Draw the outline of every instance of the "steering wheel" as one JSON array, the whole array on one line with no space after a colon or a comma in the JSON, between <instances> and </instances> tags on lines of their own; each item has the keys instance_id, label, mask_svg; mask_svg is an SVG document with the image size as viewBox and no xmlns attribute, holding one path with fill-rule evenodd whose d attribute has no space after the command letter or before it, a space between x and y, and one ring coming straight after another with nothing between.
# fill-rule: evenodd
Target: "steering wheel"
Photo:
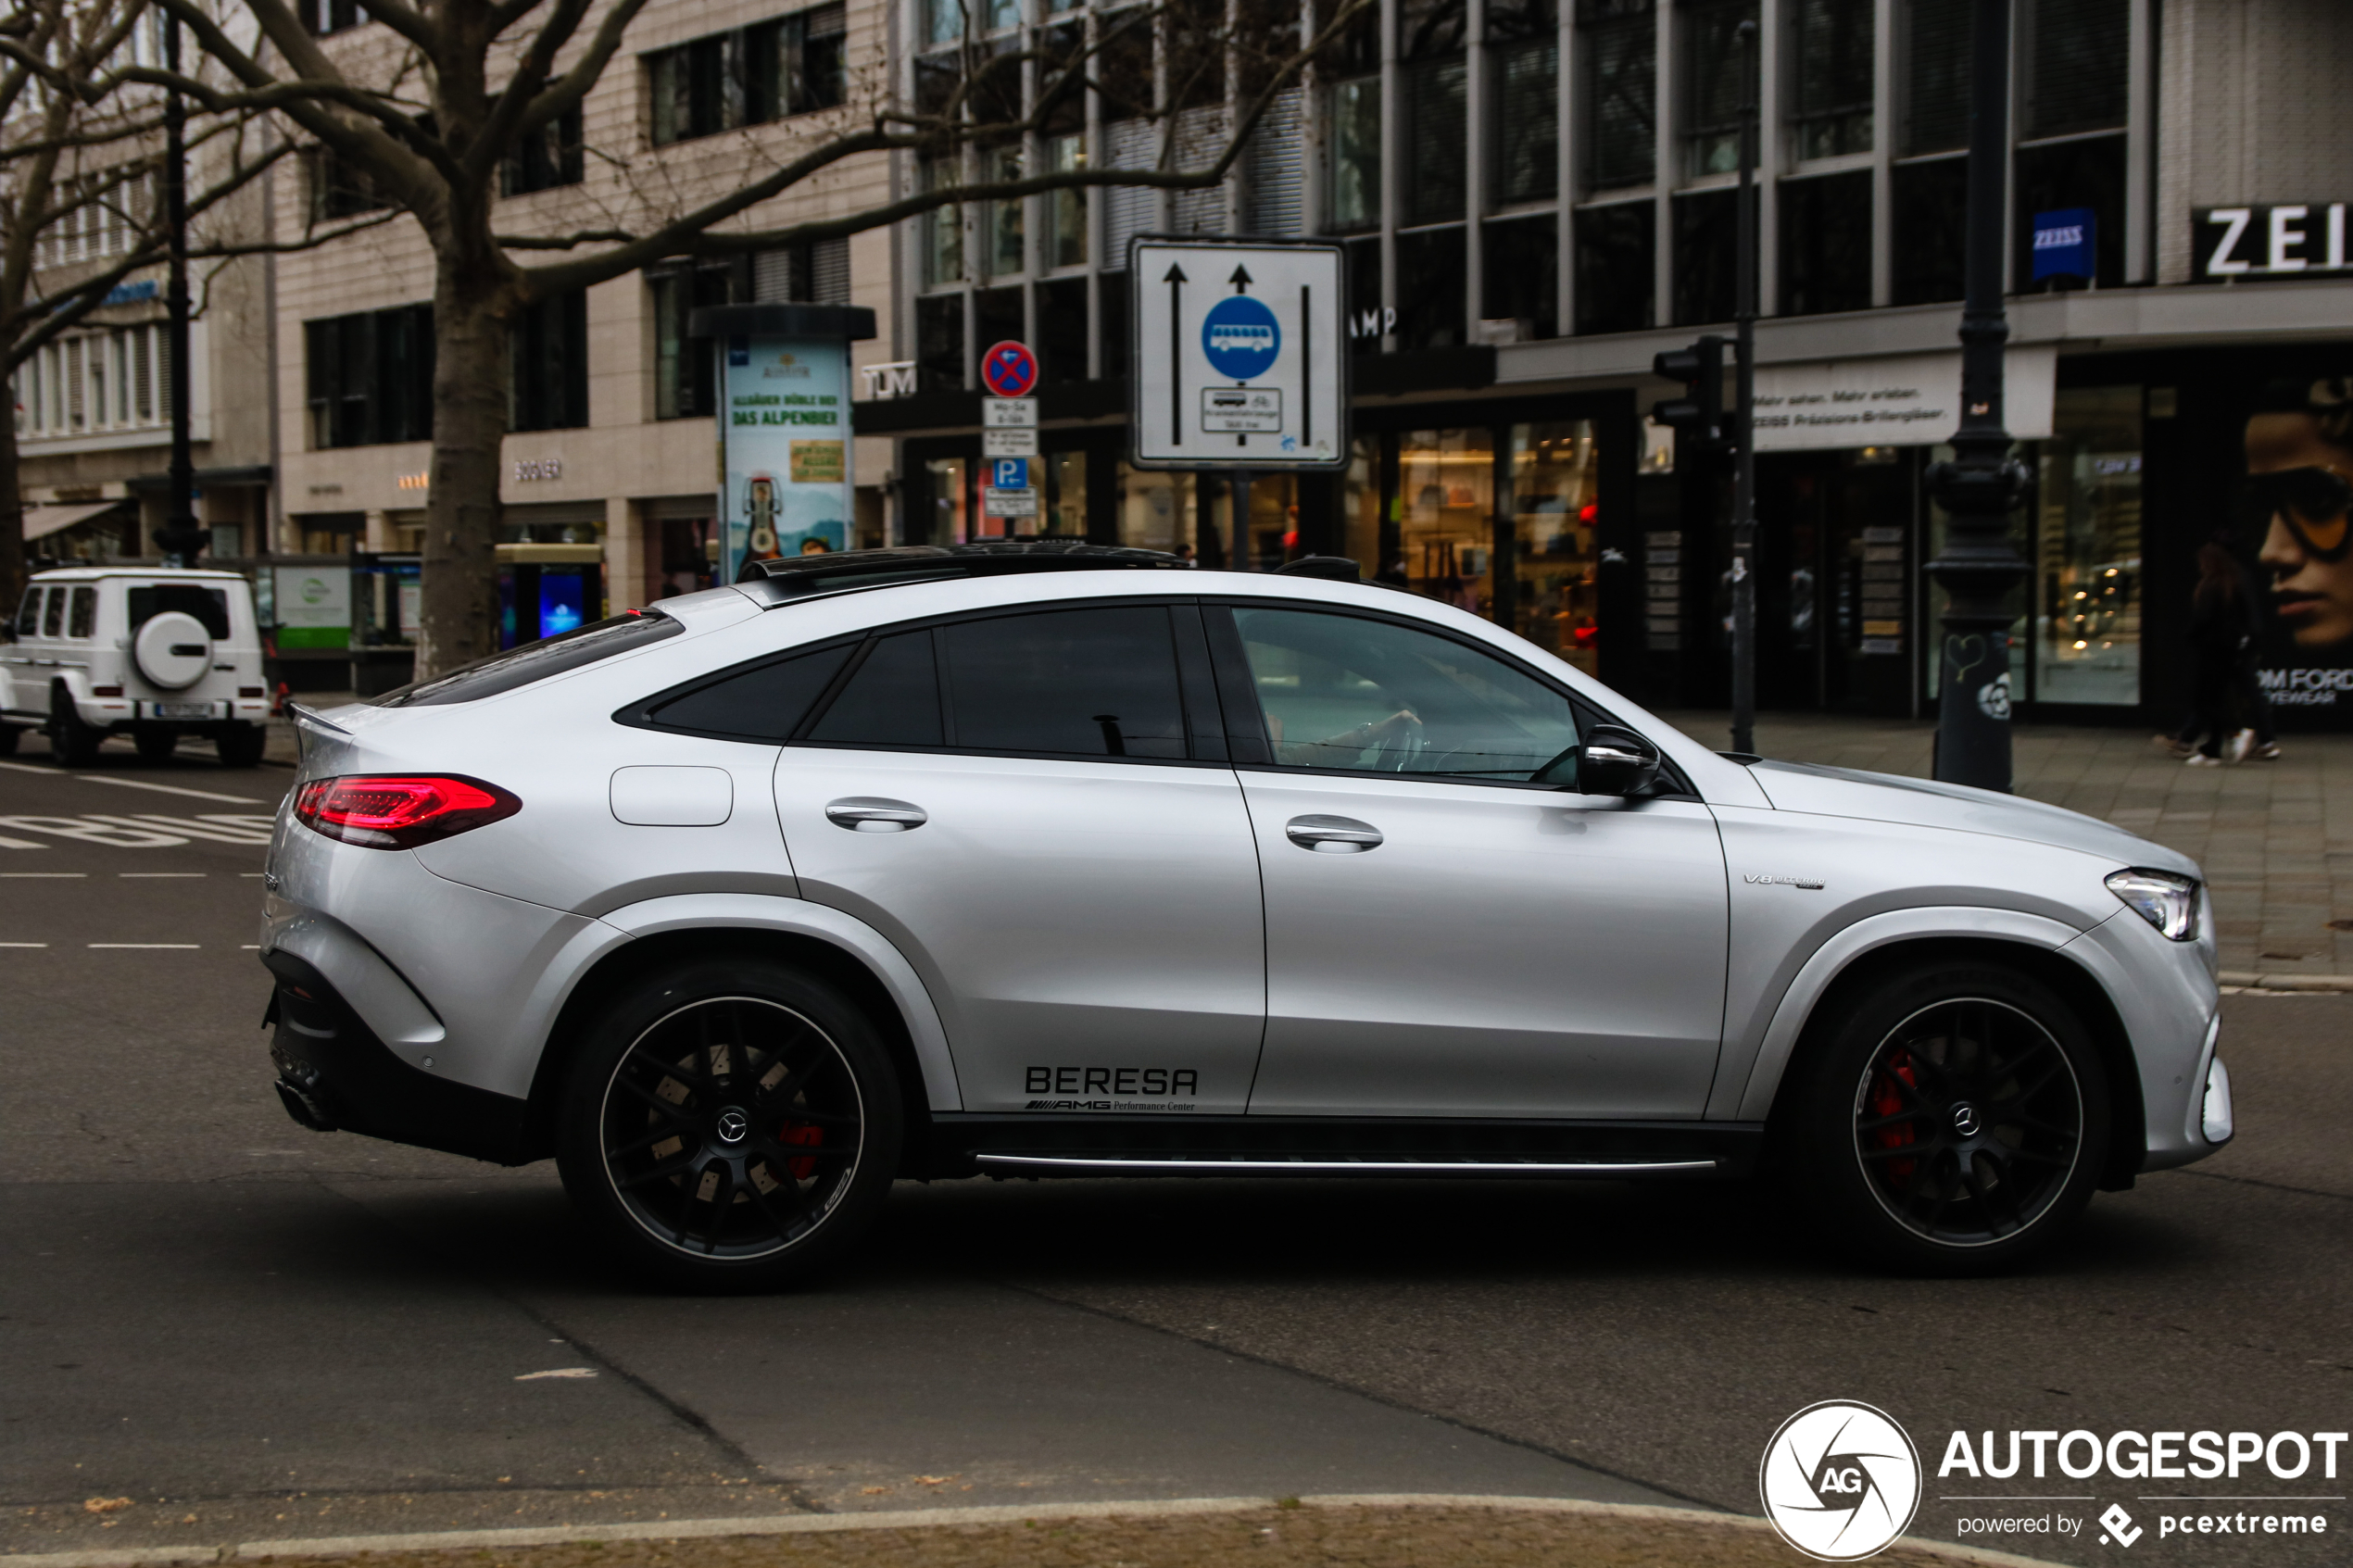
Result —
<instances>
[{"instance_id":1,"label":"steering wheel","mask_svg":"<svg viewBox=\"0 0 2353 1568\"><path fill-rule=\"evenodd\" d=\"M1375 751L1374 765L1377 771L1402 772L1416 771L1412 765L1428 752L1428 745L1426 729L1417 718L1408 714L1406 727L1383 739Z\"/></svg>"}]
</instances>

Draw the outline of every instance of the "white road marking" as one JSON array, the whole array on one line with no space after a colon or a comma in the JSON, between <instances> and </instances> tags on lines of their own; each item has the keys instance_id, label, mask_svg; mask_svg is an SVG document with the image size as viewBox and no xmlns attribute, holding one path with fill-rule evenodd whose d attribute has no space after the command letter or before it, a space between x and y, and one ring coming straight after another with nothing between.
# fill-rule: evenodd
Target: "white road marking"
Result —
<instances>
[{"instance_id":1,"label":"white road marking","mask_svg":"<svg viewBox=\"0 0 2353 1568\"><path fill-rule=\"evenodd\" d=\"M12 879L73 879L87 878L88 872L0 872L0 878ZM36 847L48 847L44 845Z\"/></svg>"},{"instance_id":2,"label":"white road marking","mask_svg":"<svg viewBox=\"0 0 2353 1568\"><path fill-rule=\"evenodd\" d=\"M50 846L37 842L4 837L0 837L0 848L12 849L44 849Z\"/></svg>"},{"instance_id":3,"label":"white road marking","mask_svg":"<svg viewBox=\"0 0 2353 1568\"><path fill-rule=\"evenodd\" d=\"M245 873L237 873L241 878L249 879L260 879L268 874L264 872L246 872Z\"/></svg>"},{"instance_id":4,"label":"white road marking","mask_svg":"<svg viewBox=\"0 0 2353 1568\"><path fill-rule=\"evenodd\" d=\"M118 872L118 877L143 879L203 879L208 873L199 872Z\"/></svg>"},{"instance_id":5,"label":"white road marking","mask_svg":"<svg viewBox=\"0 0 2353 1568\"><path fill-rule=\"evenodd\" d=\"M239 845L267 845L274 835L275 822L271 816L201 813L192 818L174 818L157 813L141 813L130 816L94 814L96 819L130 822L140 827L157 827L200 839Z\"/></svg>"},{"instance_id":6,"label":"white road marking","mask_svg":"<svg viewBox=\"0 0 2353 1568\"><path fill-rule=\"evenodd\" d=\"M118 822L63 816L16 815L0 817L0 826L12 827L118 847L142 848L181 846L188 841L185 835L167 833L149 825Z\"/></svg>"},{"instance_id":7,"label":"white road marking","mask_svg":"<svg viewBox=\"0 0 2353 1568\"><path fill-rule=\"evenodd\" d=\"M245 950L257 951L261 950L260 946L257 944L245 944L241 946L241 950Z\"/></svg>"},{"instance_id":8,"label":"white road marking","mask_svg":"<svg viewBox=\"0 0 2353 1568\"><path fill-rule=\"evenodd\" d=\"M596 1370L585 1367L572 1367L548 1370L516 1375L514 1381L527 1381L547 1379L585 1379L598 1377L598 1374Z\"/></svg>"},{"instance_id":9,"label":"white road marking","mask_svg":"<svg viewBox=\"0 0 2353 1568\"><path fill-rule=\"evenodd\" d=\"M65 772L57 769L9 762L0 762L0 769L58 778L70 778L193 797L251 806L270 807L272 802L246 797L100 774Z\"/></svg>"},{"instance_id":10,"label":"white road marking","mask_svg":"<svg viewBox=\"0 0 2353 1568\"><path fill-rule=\"evenodd\" d=\"M85 946L92 949L128 950L200 950L201 944L155 943L91 943Z\"/></svg>"},{"instance_id":11,"label":"white road marking","mask_svg":"<svg viewBox=\"0 0 2353 1568\"><path fill-rule=\"evenodd\" d=\"M29 942L25 943L6 942L0 942L0 948L23 949L40 949L48 947L48 944Z\"/></svg>"}]
</instances>

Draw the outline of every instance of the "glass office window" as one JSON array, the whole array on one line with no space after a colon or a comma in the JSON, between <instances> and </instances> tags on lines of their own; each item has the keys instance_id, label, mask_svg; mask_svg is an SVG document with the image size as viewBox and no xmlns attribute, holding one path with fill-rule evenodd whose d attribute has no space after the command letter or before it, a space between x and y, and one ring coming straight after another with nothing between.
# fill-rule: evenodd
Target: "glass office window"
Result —
<instances>
[{"instance_id":1,"label":"glass office window","mask_svg":"<svg viewBox=\"0 0 2353 1568\"><path fill-rule=\"evenodd\" d=\"M2129 98L2128 55L2125 45L2130 22L2130 0L2035 0L2024 9L2028 38L2027 137L2036 139L2120 127L2127 119Z\"/></svg>"},{"instance_id":2,"label":"glass office window","mask_svg":"<svg viewBox=\"0 0 2353 1568\"><path fill-rule=\"evenodd\" d=\"M1754 102L1755 79L1744 65L1747 56L1736 34L1741 22L1756 20L1756 0L1711 0L1685 7L1683 19L1683 172L1687 178L1735 171L1738 166L1740 125L1744 107Z\"/></svg>"},{"instance_id":3,"label":"glass office window","mask_svg":"<svg viewBox=\"0 0 2353 1568\"><path fill-rule=\"evenodd\" d=\"M1795 28L1796 61L1794 90L1797 152L1801 159L1869 152L1873 144L1875 0L1796 0Z\"/></svg>"},{"instance_id":4,"label":"glass office window","mask_svg":"<svg viewBox=\"0 0 2353 1568\"><path fill-rule=\"evenodd\" d=\"M1674 323L1680 325L1730 321L1736 311L1738 192L1728 188L1676 196L1672 204L1674 225Z\"/></svg>"},{"instance_id":5,"label":"glass office window","mask_svg":"<svg viewBox=\"0 0 2353 1568\"><path fill-rule=\"evenodd\" d=\"M1488 8L1487 30L1491 80L1489 144L1492 149L1491 200L1497 205L1552 198L1558 191L1558 126L1557 32L1553 8L1547 0L1515 0Z\"/></svg>"},{"instance_id":6,"label":"glass office window","mask_svg":"<svg viewBox=\"0 0 2353 1568\"><path fill-rule=\"evenodd\" d=\"M1484 229L1482 312L1489 320L1516 320L1521 341L1558 336L1558 231L1556 218L1548 211L1532 217L1490 221Z\"/></svg>"},{"instance_id":7,"label":"glass office window","mask_svg":"<svg viewBox=\"0 0 2353 1568\"><path fill-rule=\"evenodd\" d=\"M1859 310L1869 307L1872 206L1871 174L1866 169L1848 173L1782 182L1780 186L1780 281L1781 315L1798 315Z\"/></svg>"},{"instance_id":8,"label":"glass office window","mask_svg":"<svg viewBox=\"0 0 2353 1568\"><path fill-rule=\"evenodd\" d=\"M1396 239L1399 347L1408 350L1459 346L1466 339L1465 313L1467 274L1465 230L1458 225L1399 234Z\"/></svg>"},{"instance_id":9,"label":"glass office window","mask_svg":"<svg viewBox=\"0 0 2353 1568\"><path fill-rule=\"evenodd\" d=\"M2098 286L2118 287L2123 282L2126 137L2120 133L2019 148L2015 157L2015 223L2012 288L2018 292L2039 292L2061 285L2061 279L2032 280L2033 215L2061 208L2091 208L2095 215L2094 260Z\"/></svg>"},{"instance_id":10,"label":"glass office window","mask_svg":"<svg viewBox=\"0 0 2353 1568\"><path fill-rule=\"evenodd\" d=\"M1655 219L1654 204L1646 199L1579 209L1574 216L1576 332L1580 334L1647 330L1655 324Z\"/></svg>"},{"instance_id":11,"label":"glass office window","mask_svg":"<svg viewBox=\"0 0 2353 1568\"><path fill-rule=\"evenodd\" d=\"M2132 706L2140 700L2142 545L2142 387L2135 385L2061 390L2057 395L2053 438L2040 445L2035 545L2033 697L2041 701Z\"/></svg>"},{"instance_id":12,"label":"glass office window","mask_svg":"<svg viewBox=\"0 0 2353 1568\"><path fill-rule=\"evenodd\" d=\"M1655 175L1656 31L1652 0L1579 0L1579 18L1586 74L1583 95L1586 185L1596 190L1653 182Z\"/></svg>"},{"instance_id":13,"label":"glass office window","mask_svg":"<svg viewBox=\"0 0 2353 1568\"><path fill-rule=\"evenodd\" d=\"M1465 211L1466 63L1461 56L1411 62L1401 69L1402 114L1401 223L1409 226L1459 219Z\"/></svg>"},{"instance_id":14,"label":"glass office window","mask_svg":"<svg viewBox=\"0 0 2353 1568\"><path fill-rule=\"evenodd\" d=\"M1896 166L1893 171L1892 266L1893 304L1902 306L1956 301L1963 298L1968 167L1966 157L1942 157Z\"/></svg>"},{"instance_id":15,"label":"glass office window","mask_svg":"<svg viewBox=\"0 0 2353 1568\"><path fill-rule=\"evenodd\" d=\"M1335 84L1331 91L1331 227L1342 230L1377 225L1380 220L1381 182L1380 79L1369 78Z\"/></svg>"},{"instance_id":16,"label":"glass office window","mask_svg":"<svg viewBox=\"0 0 2353 1568\"><path fill-rule=\"evenodd\" d=\"M1904 97L1902 150L1906 156L1958 149L1967 146L1971 0L1908 0L1904 33L1906 41L1902 80Z\"/></svg>"}]
</instances>

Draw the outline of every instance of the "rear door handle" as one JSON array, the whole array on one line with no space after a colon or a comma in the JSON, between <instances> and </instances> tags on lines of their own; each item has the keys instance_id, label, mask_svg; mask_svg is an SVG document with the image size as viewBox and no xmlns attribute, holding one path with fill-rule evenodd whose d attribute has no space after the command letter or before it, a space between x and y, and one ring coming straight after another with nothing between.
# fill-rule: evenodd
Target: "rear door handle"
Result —
<instances>
[{"instance_id":1,"label":"rear door handle","mask_svg":"<svg viewBox=\"0 0 2353 1568\"><path fill-rule=\"evenodd\" d=\"M1293 818L1285 826L1286 834L1294 844L1312 851L1326 853L1363 853L1384 843L1383 834L1366 822L1340 816L1315 814Z\"/></svg>"},{"instance_id":2,"label":"rear door handle","mask_svg":"<svg viewBox=\"0 0 2353 1568\"><path fill-rule=\"evenodd\" d=\"M845 797L826 804L824 813L834 824L849 831L870 833L896 833L912 831L927 822L927 815L922 809L907 802L883 797Z\"/></svg>"}]
</instances>

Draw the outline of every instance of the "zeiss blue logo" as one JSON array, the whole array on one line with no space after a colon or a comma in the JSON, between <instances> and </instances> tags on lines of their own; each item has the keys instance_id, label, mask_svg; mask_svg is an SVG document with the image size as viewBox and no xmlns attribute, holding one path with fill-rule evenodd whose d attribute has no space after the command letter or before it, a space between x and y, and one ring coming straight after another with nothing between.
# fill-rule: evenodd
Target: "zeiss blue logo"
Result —
<instances>
[{"instance_id":1,"label":"zeiss blue logo","mask_svg":"<svg viewBox=\"0 0 2353 1568\"><path fill-rule=\"evenodd\" d=\"M2031 279L2036 281L2051 277L2066 277L2088 281L2095 275L2096 213L2091 208L2070 208L2038 213L2032 218L2031 249L2032 259Z\"/></svg>"}]
</instances>

